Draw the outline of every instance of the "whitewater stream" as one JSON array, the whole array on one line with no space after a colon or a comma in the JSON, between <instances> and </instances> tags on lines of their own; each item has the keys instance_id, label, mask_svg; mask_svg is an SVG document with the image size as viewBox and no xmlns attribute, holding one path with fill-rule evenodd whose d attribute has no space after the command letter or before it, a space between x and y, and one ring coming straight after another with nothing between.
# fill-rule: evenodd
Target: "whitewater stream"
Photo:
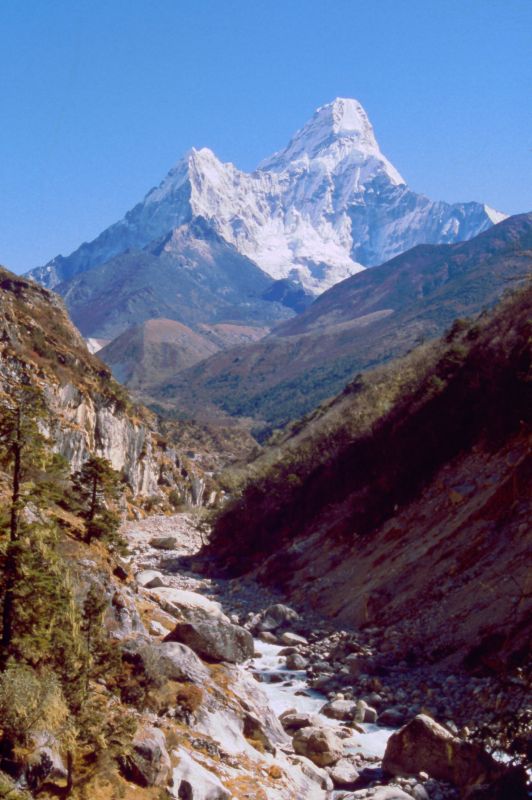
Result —
<instances>
[{"instance_id":1,"label":"whitewater stream","mask_svg":"<svg viewBox=\"0 0 532 800\"><path fill-rule=\"evenodd\" d=\"M305 671L288 670L285 665L285 658L278 653L286 648L255 639L255 650L261 656L251 660L247 668L258 677L263 692L267 695L270 706L278 718L286 710L293 709L300 713L318 715L321 724L338 728L339 722L321 714L320 710L327 701L327 697L315 690L309 687ZM389 737L394 729L368 724L362 724L365 733L353 733L353 744L349 741L344 748L346 753L357 753L382 758Z\"/></svg>"},{"instance_id":2,"label":"whitewater stream","mask_svg":"<svg viewBox=\"0 0 532 800\"><path fill-rule=\"evenodd\" d=\"M392 729L366 723L361 725L362 732L351 729L344 723L319 713L329 698L309 686L306 670L289 670L286 665L286 657L279 654L286 648L281 645L271 644L254 638L255 657L238 667L257 679L257 691L265 695L269 706L277 718L290 709L300 713L316 716L318 724L329 727L341 735L345 755L362 755L369 765L379 766L378 762L382 759ZM195 531L192 522L184 515L169 519L160 517L129 524L127 531L129 542L133 549L130 560L135 570L150 569L158 571L166 587L191 591L217 601L228 615L235 610L235 587L224 581L216 581L175 567L175 557L193 554L198 548L198 542L194 540ZM247 614L262 610L264 599L259 600L260 593L248 590L243 607ZM177 539L171 550L153 548L151 536L169 533ZM345 794L345 789L324 793L329 798L342 798ZM230 732L220 729L220 741L225 741ZM254 608L253 598L259 606Z\"/></svg>"}]
</instances>

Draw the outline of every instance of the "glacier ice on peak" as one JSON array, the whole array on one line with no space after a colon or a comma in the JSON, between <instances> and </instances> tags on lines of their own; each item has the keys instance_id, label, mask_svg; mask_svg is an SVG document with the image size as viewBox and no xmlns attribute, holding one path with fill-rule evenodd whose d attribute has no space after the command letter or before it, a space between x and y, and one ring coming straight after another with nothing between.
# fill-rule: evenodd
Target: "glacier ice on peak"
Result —
<instances>
[{"instance_id":1,"label":"glacier ice on peak","mask_svg":"<svg viewBox=\"0 0 532 800\"><path fill-rule=\"evenodd\" d=\"M351 162L361 164L365 162L370 164L374 172L382 171L386 173L392 183L401 184L406 183L399 173L380 151L373 128L365 111L357 100L345 98L336 98L333 102L318 108L309 122L295 134L285 149L262 161L258 169L278 171L300 161L319 160L327 168L332 169L340 164Z\"/></svg>"},{"instance_id":2,"label":"glacier ice on peak","mask_svg":"<svg viewBox=\"0 0 532 800\"><path fill-rule=\"evenodd\" d=\"M65 258L60 256L29 274L50 288L131 248L139 249L198 217L206 219L218 234L275 279L292 278L316 295L367 266L379 264L419 243L443 243L469 239L505 216L478 202L449 204L411 192L398 171L382 153L365 110L356 99L340 98L320 107L283 149L261 162L254 172L246 173L230 163L222 163L209 148L190 149L155 188L121 220Z\"/></svg>"}]
</instances>

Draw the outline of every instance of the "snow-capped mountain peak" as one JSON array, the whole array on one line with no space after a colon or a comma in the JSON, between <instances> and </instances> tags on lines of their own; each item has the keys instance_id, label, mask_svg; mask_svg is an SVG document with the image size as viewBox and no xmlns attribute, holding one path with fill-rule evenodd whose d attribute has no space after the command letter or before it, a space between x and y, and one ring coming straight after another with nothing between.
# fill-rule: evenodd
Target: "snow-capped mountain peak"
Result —
<instances>
[{"instance_id":1,"label":"snow-capped mountain peak","mask_svg":"<svg viewBox=\"0 0 532 800\"><path fill-rule=\"evenodd\" d=\"M285 149L278 152L261 162L258 169L279 172L301 165L300 163L320 162L324 168L332 171L350 165L364 167L365 177L371 177L382 172L394 185L406 183L399 173L381 152L375 136L373 128L363 107L356 99L337 98L332 102L318 108L312 117L292 138Z\"/></svg>"},{"instance_id":2,"label":"snow-capped mountain peak","mask_svg":"<svg viewBox=\"0 0 532 800\"><path fill-rule=\"evenodd\" d=\"M419 243L452 242L470 238L504 217L497 212L479 203L451 204L432 201L409 190L402 177L381 151L372 126L362 105L356 99L338 98L316 110L308 122L294 135L285 148L262 162L256 171L248 173L222 161L207 147L189 150L154 189L121 220L102 233L94 242L84 244L67 258L58 257L30 274L50 288L82 271L86 271L129 249L141 249L201 216L216 233L275 279L294 279L315 295L367 266L377 265Z\"/></svg>"}]
</instances>

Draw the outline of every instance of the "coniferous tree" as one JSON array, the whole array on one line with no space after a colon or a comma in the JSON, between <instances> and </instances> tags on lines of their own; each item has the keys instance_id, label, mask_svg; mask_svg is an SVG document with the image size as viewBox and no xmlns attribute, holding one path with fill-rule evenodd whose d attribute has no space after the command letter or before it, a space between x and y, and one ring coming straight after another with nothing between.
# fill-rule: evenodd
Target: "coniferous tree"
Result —
<instances>
[{"instance_id":1,"label":"coniferous tree","mask_svg":"<svg viewBox=\"0 0 532 800\"><path fill-rule=\"evenodd\" d=\"M72 488L79 512L85 521L85 542L90 543L93 538L112 540L116 538L120 520L118 515L108 507L110 502L116 502L121 494L120 473L113 469L110 463L107 459L93 455L85 462L80 470L72 476Z\"/></svg>"},{"instance_id":2,"label":"coniferous tree","mask_svg":"<svg viewBox=\"0 0 532 800\"><path fill-rule=\"evenodd\" d=\"M39 426L46 416L46 406L42 392L28 381L24 375L16 375L0 400L0 463L9 475L9 484L10 496L7 519L2 520L4 531L7 527L8 541L5 552L2 593L2 629L0 663L5 665L13 631L13 618L14 588L19 568L18 561L20 550L18 543L23 523L21 518L22 510L31 498L33 483L27 480L36 466L42 466L46 460L48 452L47 447L48 443Z\"/></svg>"}]
</instances>

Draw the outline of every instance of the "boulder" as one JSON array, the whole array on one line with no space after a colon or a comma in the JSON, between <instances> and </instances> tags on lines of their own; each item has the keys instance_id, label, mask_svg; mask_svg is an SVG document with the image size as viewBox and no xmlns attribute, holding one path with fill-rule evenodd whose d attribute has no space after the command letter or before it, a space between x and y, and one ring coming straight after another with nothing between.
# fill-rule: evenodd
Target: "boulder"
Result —
<instances>
[{"instance_id":1,"label":"boulder","mask_svg":"<svg viewBox=\"0 0 532 800\"><path fill-rule=\"evenodd\" d=\"M354 677L358 677L362 674L372 674L375 668L374 661L371 657L357 654L351 654L345 658L345 663L349 670L350 675Z\"/></svg>"},{"instance_id":2,"label":"boulder","mask_svg":"<svg viewBox=\"0 0 532 800\"><path fill-rule=\"evenodd\" d=\"M177 544L177 540L175 536L161 536L159 537L155 537L149 540L149 545L155 549L166 550L172 550L176 548Z\"/></svg>"},{"instance_id":3,"label":"boulder","mask_svg":"<svg viewBox=\"0 0 532 800\"><path fill-rule=\"evenodd\" d=\"M111 598L110 610L111 614L107 618L107 620L112 637L119 640L123 640L129 637L133 634L146 634L147 632L145 628L136 606L135 597L132 591L129 587L123 587L120 591L115 591ZM101 591L105 593L105 588Z\"/></svg>"},{"instance_id":4,"label":"boulder","mask_svg":"<svg viewBox=\"0 0 532 800\"><path fill-rule=\"evenodd\" d=\"M405 719L405 713L396 707L391 707L386 709L380 714L378 716L378 724L385 727L398 727L404 723Z\"/></svg>"},{"instance_id":5,"label":"boulder","mask_svg":"<svg viewBox=\"0 0 532 800\"><path fill-rule=\"evenodd\" d=\"M253 617L250 623L251 629L258 632L265 631L273 632L279 629L299 620L299 615L296 611L285 605L281 604L274 604Z\"/></svg>"},{"instance_id":6,"label":"boulder","mask_svg":"<svg viewBox=\"0 0 532 800\"><path fill-rule=\"evenodd\" d=\"M393 775L407 776L425 772L434 778L452 783L461 788L467 787L479 783L489 783L501 775L504 768L479 746L464 741L455 736L428 716L421 713L393 734L388 741L382 764L384 770Z\"/></svg>"},{"instance_id":7,"label":"boulder","mask_svg":"<svg viewBox=\"0 0 532 800\"><path fill-rule=\"evenodd\" d=\"M316 727L304 727L295 732L293 739L293 745L295 752L308 758L315 764L320 767L328 766L337 762L343 756L343 746L342 742L334 732L328 728Z\"/></svg>"},{"instance_id":8,"label":"boulder","mask_svg":"<svg viewBox=\"0 0 532 800\"><path fill-rule=\"evenodd\" d=\"M121 765L127 779L132 781L143 787L166 786L171 770L171 761L166 746L165 736L160 729L150 726L143 726L136 732L133 740L131 753L122 759Z\"/></svg>"},{"instance_id":9,"label":"boulder","mask_svg":"<svg viewBox=\"0 0 532 800\"><path fill-rule=\"evenodd\" d=\"M356 705L356 713L354 717L355 721L361 723L363 722L368 723L376 723L378 716L377 710L369 706L365 700L359 700Z\"/></svg>"},{"instance_id":10,"label":"boulder","mask_svg":"<svg viewBox=\"0 0 532 800\"><path fill-rule=\"evenodd\" d=\"M220 604L207 598L202 595L195 592L167 587L162 587L153 590L151 594L156 600L162 609L177 619L182 621L205 620L216 618L221 618L227 620Z\"/></svg>"},{"instance_id":11,"label":"boulder","mask_svg":"<svg viewBox=\"0 0 532 800\"><path fill-rule=\"evenodd\" d=\"M165 583L162 574L155 570L151 570L142 570L135 575L135 580L138 585L144 588L157 588L164 587Z\"/></svg>"},{"instance_id":12,"label":"boulder","mask_svg":"<svg viewBox=\"0 0 532 800\"><path fill-rule=\"evenodd\" d=\"M176 642L151 642L138 639L127 642L123 648L123 656L125 660L134 664L144 672L152 681L177 680L187 681L198 684L204 684L209 678L209 671L193 650L184 644Z\"/></svg>"},{"instance_id":13,"label":"boulder","mask_svg":"<svg viewBox=\"0 0 532 800\"><path fill-rule=\"evenodd\" d=\"M332 780L335 789L339 789L352 788L352 785L356 782L359 777L359 773L353 762L345 758L341 758L336 764L329 768L329 774Z\"/></svg>"},{"instance_id":14,"label":"boulder","mask_svg":"<svg viewBox=\"0 0 532 800\"><path fill-rule=\"evenodd\" d=\"M199 684L205 682L209 677L209 672L205 666L192 649L185 644L174 641L164 641L157 644L155 651L162 669L163 673L168 679L175 680L184 680Z\"/></svg>"},{"instance_id":15,"label":"boulder","mask_svg":"<svg viewBox=\"0 0 532 800\"><path fill-rule=\"evenodd\" d=\"M343 721L350 721L354 719L357 709L357 703L353 701L343 700L334 700L325 704L320 710L321 713L330 718Z\"/></svg>"},{"instance_id":16,"label":"boulder","mask_svg":"<svg viewBox=\"0 0 532 800\"><path fill-rule=\"evenodd\" d=\"M266 643L271 644L278 644L277 637L273 633L266 631L262 631L258 633L258 639Z\"/></svg>"},{"instance_id":17,"label":"boulder","mask_svg":"<svg viewBox=\"0 0 532 800\"><path fill-rule=\"evenodd\" d=\"M292 646L305 645L309 643L306 638L292 632L286 631L281 634L280 639L281 644L288 646Z\"/></svg>"},{"instance_id":18,"label":"boulder","mask_svg":"<svg viewBox=\"0 0 532 800\"><path fill-rule=\"evenodd\" d=\"M176 800L230 800L231 794L222 784L218 777L194 760L185 749L181 748L172 752L178 759L178 763L173 772L173 785L167 790L170 796Z\"/></svg>"},{"instance_id":19,"label":"boulder","mask_svg":"<svg viewBox=\"0 0 532 800\"><path fill-rule=\"evenodd\" d=\"M254 656L254 645L252 636L246 629L219 618L208 621L198 621L178 623L166 638L166 642L181 642L187 645L204 658L213 661L224 661L232 663L240 663Z\"/></svg>"},{"instance_id":20,"label":"boulder","mask_svg":"<svg viewBox=\"0 0 532 800\"><path fill-rule=\"evenodd\" d=\"M304 670L308 665L308 660L304 657L298 653L294 653L286 656L286 666L288 670Z\"/></svg>"},{"instance_id":21,"label":"boulder","mask_svg":"<svg viewBox=\"0 0 532 800\"><path fill-rule=\"evenodd\" d=\"M295 711L291 711L293 712L281 714L280 721L285 731L289 733L293 734L301 728L314 726L315 727L319 727L319 719L316 715Z\"/></svg>"}]
</instances>

